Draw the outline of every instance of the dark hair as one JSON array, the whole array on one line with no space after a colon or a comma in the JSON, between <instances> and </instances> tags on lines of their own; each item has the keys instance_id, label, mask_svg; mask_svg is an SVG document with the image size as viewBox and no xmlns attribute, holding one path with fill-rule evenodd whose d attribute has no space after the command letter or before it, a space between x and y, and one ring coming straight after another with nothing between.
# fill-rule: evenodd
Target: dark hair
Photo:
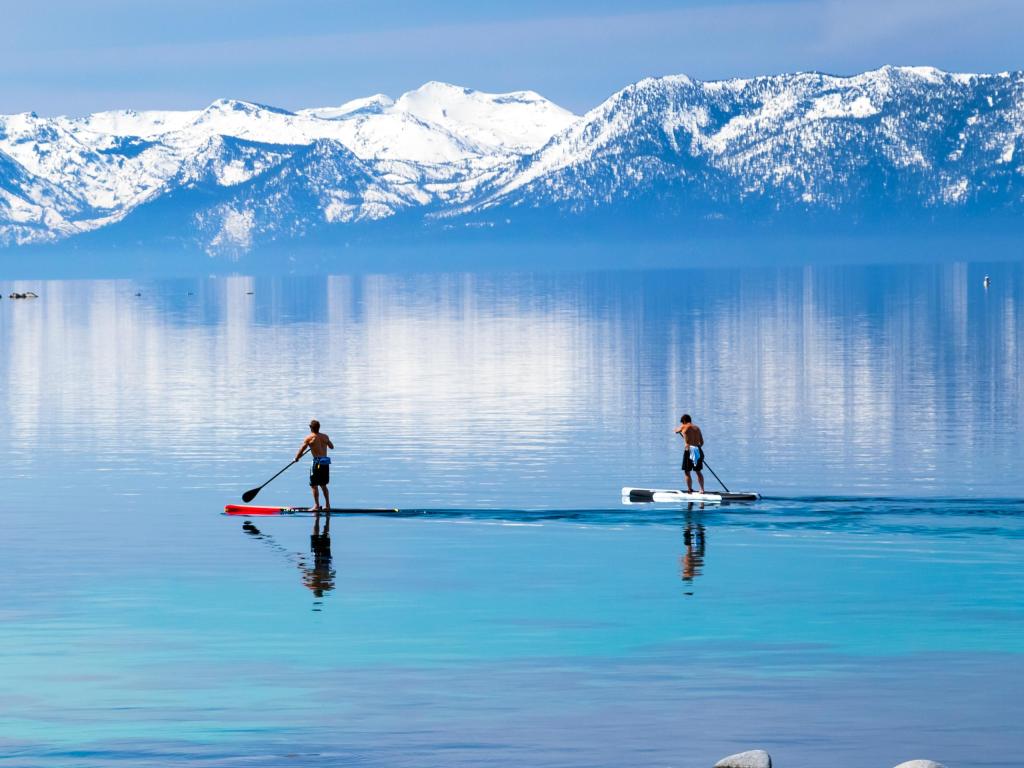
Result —
<instances>
[{"instance_id":1,"label":"dark hair","mask_svg":"<svg viewBox=\"0 0 1024 768\"><path fill-rule=\"evenodd\" d=\"M311 429L314 433L319 433L320 429L320 424L318 420L315 419L311 420L309 425Z\"/></svg>"},{"instance_id":2,"label":"dark hair","mask_svg":"<svg viewBox=\"0 0 1024 768\"><path fill-rule=\"evenodd\" d=\"M691 418L689 414L683 414L681 418L681 423L686 424L691 423Z\"/></svg>"}]
</instances>

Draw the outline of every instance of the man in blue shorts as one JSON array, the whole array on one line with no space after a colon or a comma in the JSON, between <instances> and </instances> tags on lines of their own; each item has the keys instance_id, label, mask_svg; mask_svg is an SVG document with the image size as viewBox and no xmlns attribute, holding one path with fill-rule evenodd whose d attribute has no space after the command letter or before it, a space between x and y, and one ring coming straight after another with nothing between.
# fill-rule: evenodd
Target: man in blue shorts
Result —
<instances>
[{"instance_id":1,"label":"man in blue shorts","mask_svg":"<svg viewBox=\"0 0 1024 768\"><path fill-rule=\"evenodd\" d=\"M314 419L308 424L311 432L304 440L296 455L295 462L299 461L304 452L308 449L312 457L309 482L314 500L314 510L322 510L319 497L319 489L323 490L326 508L330 510L329 492L328 492L330 459L327 455L328 449L335 449L328 435L321 433L319 421Z\"/></svg>"}]
</instances>

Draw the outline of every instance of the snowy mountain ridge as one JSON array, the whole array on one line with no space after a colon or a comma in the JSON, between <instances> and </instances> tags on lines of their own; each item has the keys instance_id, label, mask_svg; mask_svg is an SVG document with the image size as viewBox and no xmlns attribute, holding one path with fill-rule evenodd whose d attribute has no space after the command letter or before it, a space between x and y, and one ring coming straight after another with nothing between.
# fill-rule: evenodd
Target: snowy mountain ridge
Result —
<instances>
[{"instance_id":1,"label":"snowy mountain ridge","mask_svg":"<svg viewBox=\"0 0 1024 768\"><path fill-rule=\"evenodd\" d=\"M0 246L55 242L83 236L179 243L234 258L271 243L284 244L315 233L325 242L348 237L353 228L374 222L404 233L490 228L524 232L540 224L554 228L619 224L688 232L698 228L832 219L854 222L915 217L936 220L957 216L1019 218L1024 211L1024 73L957 74L926 67L887 67L849 77L810 73L703 82L681 75L645 79L625 88L580 117L528 90L496 95L432 81L395 99L379 94L335 106L292 111L223 98L198 111L108 111L81 117L42 118L32 113L0 116Z\"/></svg>"}]
</instances>

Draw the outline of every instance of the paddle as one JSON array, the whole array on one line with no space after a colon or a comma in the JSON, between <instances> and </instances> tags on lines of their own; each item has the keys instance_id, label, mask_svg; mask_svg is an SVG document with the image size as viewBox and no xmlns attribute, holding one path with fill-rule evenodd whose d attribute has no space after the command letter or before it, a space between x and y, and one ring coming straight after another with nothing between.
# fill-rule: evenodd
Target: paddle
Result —
<instances>
[{"instance_id":1,"label":"paddle","mask_svg":"<svg viewBox=\"0 0 1024 768\"><path fill-rule=\"evenodd\" d=\"M260 486L246 491L242 496L243 502L247 503L253 500L264 487L275 479L292 465L298 462L301 457L306 454L305 449L299 457L291 462Z\"/></svg>"},{"instance_id":2,"label":"paddle","mask_svg":"<svg viewBox=\"0 0 1024 768\"><path fill-rule=\"evenodd\" d=\"M720 483L727 493L731 493L730 489L724 484L707 462L705 455L704 460L704 466L709 470L719 483Z\"/></svg>"}]
</instances>

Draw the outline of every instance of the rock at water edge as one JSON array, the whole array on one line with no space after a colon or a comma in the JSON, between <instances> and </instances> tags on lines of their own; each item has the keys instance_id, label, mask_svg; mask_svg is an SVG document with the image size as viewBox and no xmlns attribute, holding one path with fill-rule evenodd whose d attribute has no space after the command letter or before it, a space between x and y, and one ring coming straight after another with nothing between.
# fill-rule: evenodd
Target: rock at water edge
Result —
<instances>
[{"instance_id":1,"label":"rock at water edge","mask_svg":"<svg viewBox=\"0 0 1024 768\"><path fill-rule=\"evenodd\" d=\"M772 768L772 762L769 753L763 750L750 750L726 757L720 760L715 764L714 768Z\"/></svg>"}]
</instances>

